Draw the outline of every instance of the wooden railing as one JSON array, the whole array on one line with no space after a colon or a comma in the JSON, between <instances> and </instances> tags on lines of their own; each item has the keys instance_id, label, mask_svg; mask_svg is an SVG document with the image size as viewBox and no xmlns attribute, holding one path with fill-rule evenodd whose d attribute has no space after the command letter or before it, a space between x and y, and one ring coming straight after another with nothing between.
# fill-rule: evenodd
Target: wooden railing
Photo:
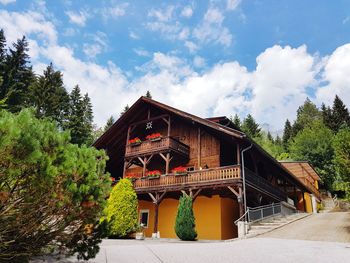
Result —
<instances>
[{"instance_id":1,"label":"wooden railing","mask_svg":"<svg viewBox=\"0 0 350 263\"><path fill-rule=\"evenodd\" d=\"M233 166L229 166L209 169L205 169L196 171L191 171L184 175L177 175L173 174L163 175L158 178L154 178L136 179L134 182L134 186L135 190L146 188L163 187L184 186L209 183L214 182L218 182L233 179L240 179L240 165L235 165Z\"/></svg>"},{"instance_id":2,"label":"wooden railing","mask_svg":"<svg viewBox=\"0 0 350 263\"><path fill-rule=\"evenodd\" d=\"M190 155L189 154L189 146L186 145L182 143L171 137L163 137L156 141L152 141L150 140L144 141L137 145L133 145L129 144L126 147L125 157L129 157L139 155L146 154L152 152L160 151L165 150L173 150L178 152L186 156Z\"/></svg>"}]
</instances>

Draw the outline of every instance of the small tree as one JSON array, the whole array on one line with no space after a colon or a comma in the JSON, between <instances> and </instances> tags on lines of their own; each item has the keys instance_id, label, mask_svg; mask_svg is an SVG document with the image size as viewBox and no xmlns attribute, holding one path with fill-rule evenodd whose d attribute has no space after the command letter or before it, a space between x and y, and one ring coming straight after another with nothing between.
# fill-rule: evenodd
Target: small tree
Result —
<instances>
[{"instance_id":1,"label":"small tree","mask_svg":"<svg viewBox=\"0 0 350 263\"><path fill-rule=\"evenodd\" d=\"M137 206L138 206L136 193L133 188L132 184L129 179L121 179L112 190L109 198L107 202L107 206L105 210L105 218L108 222L110 235L118 237L125 237L136 229L138 225L137 218Z\"/></svg>"},{"instance_id":2,"label":"small tree","mask_svg":"<svg viewBox=\"0 0 350 263\"><path fill-rule=\"evenodd\" d=\"M186 195L185 195L180 198L179 203L177 215L176 217L175 228L176 235L182 240L188 240L186 241L195 240L197 236L197 233L195 229L195 220L193 212L192 203L192 198Z\"/></svg>"}]
</instances>

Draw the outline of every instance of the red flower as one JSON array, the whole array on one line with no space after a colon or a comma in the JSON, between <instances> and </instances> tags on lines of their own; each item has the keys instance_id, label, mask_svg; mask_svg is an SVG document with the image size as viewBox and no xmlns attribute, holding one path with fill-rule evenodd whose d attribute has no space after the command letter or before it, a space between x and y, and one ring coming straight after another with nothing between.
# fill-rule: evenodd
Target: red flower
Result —
<instances>
[{"instance_id":1,"label":"red flower","mask_svg":"<svg viewBox=\"0 0 350 263\"><path fill-rule=\"evenodd\" d=\"M128 142L129 144L138 143L142 142L140 138L136 137L134 139L130 139Z\"/></svg>"},{"instance_id":2,"label":"red flower","mask_svg":"<svg viewBox=\"0 0 350 263\"><path fill-rule=\"evenodd\" d=\"M159 133L152 133L154 134L147 135L146 138L148 140L152 139L161 138L161 134Z\"/></svg>"},{"instance_id":3,"label":"red flower","mask_svg":"<svg viewBox=\"0 0 350 263\"><path fill-rule=\"evenodd\" d=\"M176 167L172 169L172 173L186 173L187 172L187 168L182 166L177 166L179 167Z\"/></svg>"},{"instance_id":4,"label":"red flower","mask_svg":"<svg viewBox=\"0 0 350 263\"><path fill-rule=\"evenodd\" d=\"M161 174L162 173L158 170L151 170L153 171L148 171L146 174L146 175L151 177L160 176Z\"/></svg>"}]
</instances>

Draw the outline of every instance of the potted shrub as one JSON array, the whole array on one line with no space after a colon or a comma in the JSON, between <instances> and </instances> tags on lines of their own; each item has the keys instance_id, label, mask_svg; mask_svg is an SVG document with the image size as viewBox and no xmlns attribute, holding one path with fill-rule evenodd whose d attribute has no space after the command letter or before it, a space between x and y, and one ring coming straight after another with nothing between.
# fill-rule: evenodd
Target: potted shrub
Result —
<instances>
[{"instance_id":1,"label":"potted shrub","mask_svg":"<svg viewBox=\"0 0 350 263\"><path fill-rule=\"evenodd\" d=\"M140 138L136 137L134 138L129 140L128 143L129 144L132 146L140 145L141 143L142 142Z\"/></svg>"},{"instance_id":2,"label":"potted shrub","mask_svg":"<svg viewBox=\"0 0 350 263\"><path fill-rule=\"evenodd\" d=\"M138 240L144 240L145 237L144 232L144 225L142 223L136 228L135 239Z\"/></svg>"},{"instance_id":3,"label":"potted shrub","mask_svg":"<svg viewBox=\"0 0 350 263\"><path fill-rule=\"evenodd\" d=\"M160 133L152 133L154 134L147 135L146 138L148 140L153 141L157 141L161 140L162 137Z\"/></svg>"},{"instance_id":4,"label":"potted shrub","mask_svg":"<svg viewBox=\"0 0 350 263\"><path fill-rule=\"evenodd\" d=\"M179 167L174 167L176 168L172 169L172 173L176 175L187 175L187 168L182 166L177 166Z\"/></svg>"},{"instance_id":5,"label":"potted shrub","mask_svg":"<svg viewBox=\"0 0 350 263\"><path fill-rule=\"evenodd\" d=\"M151 170L153 171L148 171L147 174L146 174L149 179L152 179L159 178L161 174L162 173L158 170Z\"/></svg>"}]
</instances>

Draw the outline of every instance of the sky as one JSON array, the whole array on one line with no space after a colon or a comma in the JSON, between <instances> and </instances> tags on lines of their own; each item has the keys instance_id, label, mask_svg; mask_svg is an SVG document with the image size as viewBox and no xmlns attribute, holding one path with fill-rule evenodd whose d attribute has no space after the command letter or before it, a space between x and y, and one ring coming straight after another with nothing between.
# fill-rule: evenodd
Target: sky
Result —
<instances>
[{"instance_id":1,"label":"sky","mask_svg":"<svg viewBox=\"0 0 350 263\"><path fill-rule=\"evenodd\" d=\"M50 62L63 73L65 86L69 92L78 83L83 93L88 93L93 103L94 122L101 127L111 115L117 118L126 104L131 105L149 90L154 99L202 117L229 116L237 114L243 119L249 112L262 125L273 132L281 131L286 119L294 120L297 108L309 97L318 107L323 102L330 106L337 93L350 109L350 1L305 0L244 0L152 1L146 0L132 1L26 0L0 0L0 28L4 29L9 44L24 35L28 38L33 69L39 75Z\"/></svg>"}]
</instances>

